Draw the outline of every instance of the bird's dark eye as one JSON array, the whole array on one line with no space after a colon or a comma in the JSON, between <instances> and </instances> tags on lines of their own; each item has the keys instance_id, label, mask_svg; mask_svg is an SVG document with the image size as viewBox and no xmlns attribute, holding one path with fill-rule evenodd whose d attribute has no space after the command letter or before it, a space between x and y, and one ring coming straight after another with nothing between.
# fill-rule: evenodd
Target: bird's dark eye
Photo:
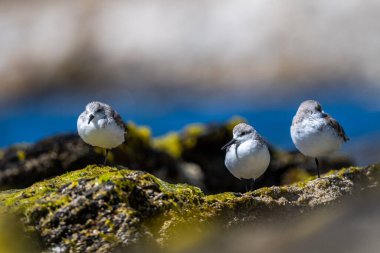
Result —
<instances>
[{"instance_id":1,"label":"bird's dark eye","mask_svg":"<svg viewBox=\"0 0 380 253\"><path fill-rule=\"evenodd\" d=\"M95 113L98 113L102 110L100 108L96 110Z\"/></svg>"},{"instance_id":2,"label":"bird's dark eye","mask_svg":"<svg viewBox=\"0 0 380 253\"><path fill-rule=\"evenodd\" d=\"M241 132L240 136L246 135L248 132L246 131L242 131L244 132Z\"/></svg>"}]
</instances>

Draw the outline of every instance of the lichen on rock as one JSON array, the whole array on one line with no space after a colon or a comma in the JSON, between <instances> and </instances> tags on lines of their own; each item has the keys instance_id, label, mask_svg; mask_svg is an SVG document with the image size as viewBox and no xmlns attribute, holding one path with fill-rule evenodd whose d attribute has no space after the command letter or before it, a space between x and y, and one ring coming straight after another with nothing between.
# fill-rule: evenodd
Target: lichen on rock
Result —
<instances>
[{"instance_id":1,"label":"lichen on rock","mask_svg":"<svg viewBox=\"0 0 380 253\"><path fill-rule=\"evenodd\" d=\"M380 176L380 165L374 165L363 168L353 167L331 172L320 179L311 178L307 181L285 186L267 187L243 194L237 193L222 193L214 195L206 195L198 188L183 184L169 184L146 172L129 170L122 168L91 166L37 183L25 189L4 191L0 193L0 209L2 214L14 214L20 217L27 231L37 234L41 239L42 247L51 252L58 248L66 252L107 252L118 249L127 249L143 243L161 249L173 250L183 248L205 239L211 231L248 221L252 222L273 220L274 214L289 218L309 210L338 202L345 196L367 189L377 187Z\"/></svg>"}]
</instances>

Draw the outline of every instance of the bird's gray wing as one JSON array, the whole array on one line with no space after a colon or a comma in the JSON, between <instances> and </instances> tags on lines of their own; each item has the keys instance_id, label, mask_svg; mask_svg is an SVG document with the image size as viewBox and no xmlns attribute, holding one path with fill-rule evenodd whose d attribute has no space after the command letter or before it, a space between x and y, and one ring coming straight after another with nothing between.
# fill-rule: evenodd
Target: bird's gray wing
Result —
<instances>
[{"instance_id":1,"label":"bird's gray wing","mask_svg":"<svg viewBox=\"0 0 380 253\"><path fill-rule=\"evenodd\" d=\"M121 128L125 131L126 131L125 125L121 117L114 109L109 106L105 108L105 112L107 119L108 123L112 122L113 121Z\"/></svg>"},{"instance_id":2,"label":"bird's gray wing","mask_svg":"<svg viewBox=\"0 0 380 253\"><path fill-rule=\"evenodd\" d=\"M349 138L346 134L343 128L339 123L338 121L333 118L328 114L326 114L325 112L324 117L327 121L327 124L334 129L335 129L338 134L345 142L349 140Z\"/></svg>"},{"instance_id":3,"label":"bird's gray wing","mask_svg":"<svg viewBox=\"0 0 380 253\"><path fill-rule=\"evenodd\" d=\"M112 113L113 113L113 117L117 125L125 131L126 131L125 125L121 117L117 112L113 110Z\"/></svg>"}]
</instances>

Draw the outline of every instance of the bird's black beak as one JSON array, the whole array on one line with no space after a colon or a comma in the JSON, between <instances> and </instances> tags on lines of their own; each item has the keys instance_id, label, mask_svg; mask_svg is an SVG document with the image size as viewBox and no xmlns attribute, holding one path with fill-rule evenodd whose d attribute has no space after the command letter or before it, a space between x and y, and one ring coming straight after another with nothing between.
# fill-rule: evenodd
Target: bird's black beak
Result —
<instances>
[{"instance_id":1,"label":"bird's black beak","mask_svg":"<svg viewBox=\"0 0 380 253\"><path fill-rule=\"evenodd\" d=\"M233 139L231 140L221 148L221 150L225 150L226 149L230 146L236 143L236 139Z\"/></svg>"},{"instance_id":2,"label":"bird's black beak","mask_svg":"<svg viewBox=\"0 0 380 253\"><path fill-rule=\"evenodd\" d=\"M90 114L88 122L89 125L90 123L94 118L95 116L92 114Z\"/></svg>"}]
</instances>

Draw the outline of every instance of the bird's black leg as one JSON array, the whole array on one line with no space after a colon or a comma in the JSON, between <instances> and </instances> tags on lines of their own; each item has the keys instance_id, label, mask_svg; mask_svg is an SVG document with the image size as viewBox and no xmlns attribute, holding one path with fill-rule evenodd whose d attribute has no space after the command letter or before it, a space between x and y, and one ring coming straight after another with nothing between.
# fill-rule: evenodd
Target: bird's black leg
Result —
<instances>
[{"instance_id":1,"label":"bird's black leg","mask_svg":"<svg viewBox=\"0 0 380 253\"><path fill-rule=\"evenodd\" d=\"M316 166L317 168L318 178L320 178L319 163L319 162L317 158L315 158Z\"/></svg>"},{"instance_id":2,"label":"bird's black leg","mask_svg":"<svg viewBox=\"0 0 380 253\"><path fill-rule=\"evenodd\" d=\"M244 179L245 184L245 188L246 192L248 192L253 190L253 186L254 186L255 179Z\"/></svg>"},{"instance_id":3,"label":"bird's black leg","mask_svg":"<svg viewBox=\"0 0 380 253\"><path fill-rule=\"evenodd\" d=\"M253 177L251 180L250 191L253 191L255 182L255 180Z\"/></svg>"},{"instance_id":4,"label":"bird's black leg","mask_svg":"<svg viewBox=\"0 0 380 253\"><path fill-rule=\"evenodd\" d=\"M248 179L243 179L245 184L245 192L248 192L249 190L250 185L248 184L250 184L250 180Z\"/></svg>"},{"instance_id":5,"label":"bird's black leg","mask_svg":"<svg viewBox=\"0 0 380 253\"><path fill-rule=\"evenodd\" d=\"M105 149L105 157L103 165L105 166L107 162L108 152L109 154L109 149Z\"/></svg>"}]
</instances>

